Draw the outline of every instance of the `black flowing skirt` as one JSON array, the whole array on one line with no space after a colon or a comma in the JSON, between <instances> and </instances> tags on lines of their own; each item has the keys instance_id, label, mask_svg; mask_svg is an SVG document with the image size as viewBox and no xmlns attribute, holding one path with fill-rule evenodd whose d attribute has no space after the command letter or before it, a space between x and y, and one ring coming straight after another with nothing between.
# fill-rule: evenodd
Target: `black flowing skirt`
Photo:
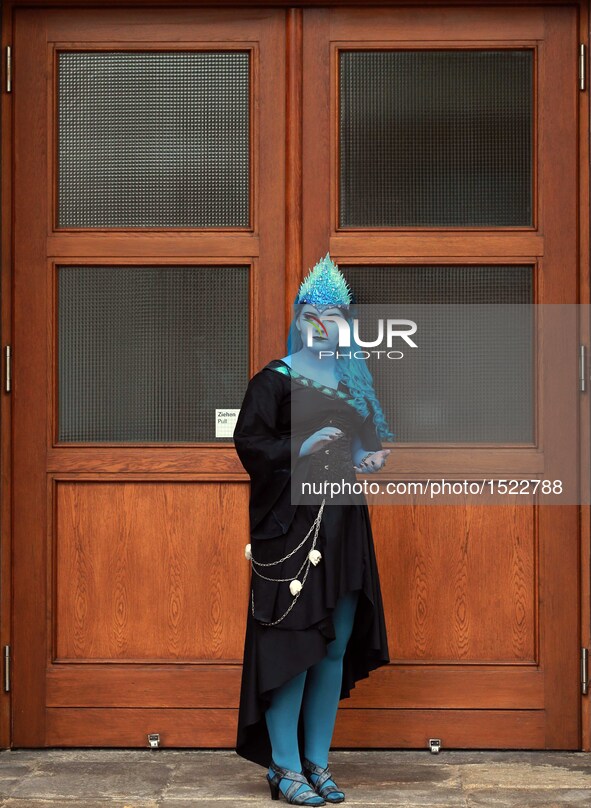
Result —
<instances>
[{"instance_id":1,"label":"black flowing skirt","mask_svg":"<svg viewBox=\"0 0 591 808\"><path fill-rule=\"evenodd\" d=\"M360 591L351 635L343 659L343 676L339 699L348 698L357 681L368 677L370 671L390 663L381 589L367 504L334 504L326 501L316 546L323 556L318 565L310 564L307 578L292 610L275 626L265 624L282 616L293 600L288 583L272 584L251 571L251 591L248 604L236 745L235 750L240 756L266 767L271 763L272 750L264 713L271 703L273 691L326 656L327 646L336 637L332 614L339 598L349 592ZM251 542L253 557L258 561L269 562L283 557L299 544L309 530L319 510L319 505L300 505L287 534L276 538ZM281 564L263 569L263 574L273 577L294 577L312 545L311 537L294 556ZM301 758L304 754L303 721L301 712L297 732ZM253 599L256 619L252 613Z\"/></svg>"}]
</instances>

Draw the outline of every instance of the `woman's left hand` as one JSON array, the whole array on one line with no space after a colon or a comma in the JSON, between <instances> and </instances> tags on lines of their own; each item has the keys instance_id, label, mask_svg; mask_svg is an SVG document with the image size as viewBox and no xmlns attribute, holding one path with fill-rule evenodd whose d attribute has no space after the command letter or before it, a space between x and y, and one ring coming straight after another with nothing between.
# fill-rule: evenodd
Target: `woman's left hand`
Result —
<instances>
[{"instance_id":1,"label":"woman's left hand","mask_svg":"<svg viewBox=\"0 0 591 808\"><path fill-rule=\"evenodd\" d=\"M382 449L371 454L367 457L357 466L352 466L356 471L368 473L379 471L384 465L391 450L389 449Z\"/></svg>"}]
</instances>

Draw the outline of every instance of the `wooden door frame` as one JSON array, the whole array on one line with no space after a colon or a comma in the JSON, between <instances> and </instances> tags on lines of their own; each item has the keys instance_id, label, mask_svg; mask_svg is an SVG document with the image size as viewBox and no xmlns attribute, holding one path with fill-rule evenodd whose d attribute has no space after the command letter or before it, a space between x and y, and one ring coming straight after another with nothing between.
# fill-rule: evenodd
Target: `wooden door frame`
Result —
<instances>
[{"instance_id":1,"label":"wooden door frame","mask_svg":"<svg viewBox=\"0 0 591 808\"><path fill-rule=\"evenodd\" d=\"M286 278L285 323L290 322L291 304L299 285L302 262L302 159L301 145L302 101L301 83L303 14L305 8L365 5L356 0L244 0L240 6L284 8L286 16L286 197L285 202ZM2 374L6 371L5 346L12 344L13 236L13 129L12 96L7 90L6 47L12 46L15 9L20 6L81 8L96 4L91 0L5 0L2 9L2 66L0 70L2 97L0 112L2 122L1 141L1 251L2 271L0 308L2 347ZM0 642L2 658L2 695L0 699L0 748L11 748L11 693L5 690L5 648L11 645L12 611L12 421L10 393L3 391L0 401L0 496L1 500L0 531ZM578 302L587 306L591 305L590 258L590 216L589 159L590 107L588 99L591 80L590 42L591 0L496 0L495 5L562 5L578 7L579 41L587 46L586 81L584 92L579 92L579 212L578 235L579 257ZM582 505L580 540L580 646L591 650L591 505ZM580 471L583 491L590 486L591 434L589 399L590 392L579 397L581 438ZM591 752L591 713L589 696L581 696L581 750ZM237 6L236 0L176 0L177 7ZM125 0L128 7L169 7L161 0ZM587 356L591 355L591 334L587 321L581 329L581 343L587 346ZM424 0L415 4L418 9L428 6L447 6L446 0ZM18 657L11 646L10 669L11 675L18 675ZM393 7L401 4L389 0L372 0L371 5ZM473 0L454 0L454 5L491 5ZM13 80L18 81L18 55L13 52ZM122 4L117 0L103 0L101 8L117 7Z\"/></svg>"}]
</instances>

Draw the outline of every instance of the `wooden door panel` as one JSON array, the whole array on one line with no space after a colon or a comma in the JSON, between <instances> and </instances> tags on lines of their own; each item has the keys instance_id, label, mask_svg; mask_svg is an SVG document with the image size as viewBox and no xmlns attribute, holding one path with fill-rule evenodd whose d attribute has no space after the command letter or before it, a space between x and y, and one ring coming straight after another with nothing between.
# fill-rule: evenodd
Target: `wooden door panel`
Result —
<instances>
[{"instance_id":1,"label":"wooden door panel","mask_svg":"<svg viewBox=\"0 0 591 808\"><path fill-rule=\"evenodd\" d=\"M243 649L243 618L236 606L236 591L248 592L249 571L231 538L248 533L248 489L241 483L179 481L165 484L160 481L85 481L60 479L54 483L55 517L56 663L114 661L140 662L241 660Z\"/></svg>"},{"instance_id":2,"label":"wooden door panel","mask_svg":"<svg viewBox=\"0 0 591 808\"><path fill-rule=\"evenodd\" d=\"M225 395L239 387L241 395L251 374L282 350L284 278L277 270L284 254L284 16L281 10L16 8L14 48L19 51L20 84L13 97L17 143L15 155L14 456L14 644L17 669L13 692L14 745L147 746L147 733L160 731L163 744L231 746L235 733L250 577L243 549L248 540L248 480L229 438L213 432L213 408L239 407ZM203 97L205 127L217 114L210 60L214 53L217 66L230 64L233 53L248 55L248 73L240 73L240 88L215 76L224 93L226 124L208 135L206 153L187 137ZM224 137L237 137L249 170L235 212L218 190L234 180L227 170L232 158ZM175 72L207 54L194 82L173 89L192 104L176 108L178 132L169 132L166 106ZM207 357L235 326L236 305L248 325L247 339L208 364ZM162 188L162 207L133 207L142 181ZM201 165L219 209L200 211L203 188L189 185ZM192 423L204 414L193 384L206 378L207 424ZM171 144L190 156L192 172L176 162ZM143 99L144 129L138 129L138 98ZM231 273L240 273L240 283L223 286ZM220 391L219 400L208 400L212 389Z\"/></svg>"},{"instance_id":3,"label":"wooden door panel","mask_svg":"<svg viewBox=\"0 0 591 808\"><path fill-rule=\"evenodd\" d=\"M372 524L379 535L387 538L380 547L381 577L385 584L389 635L395 639L395 651L390 651L393 662L406 665L436 659L441 663L520 664L537 662L536 624L538 620L536 595L531 585L537 565L536 528L532 509L515 504L505 506L477 505L463 499L462 504L431 507L371 506ZM462 698L469 697L468 690L457 686ZM473 672L456 672L457 677L471 677Z\"/></svg>"},{"instance_id":4,"label":"wooden door panel","mask_svg":"<svg viewBox=\"0 0 591 808\"><path fill-rule=\"evenodd\" d=\"M532 270L531 304L577 303L578 273L577 235L577 157L576 10L556 7L478 8L330 8L307 10L304 16L303 193L303 260L307 266L326 246L364 304L364 282L375 293L376 275L428 268L434 274L449 266L473 268L474 290L481 265ZM372 691L387 720L372 723L364 713L366 689L359 687L337 717L334 743L347 745L356 731L375 746L423 746L434 735L447 747L579 748L578 506L543 504L540 497L528 508L510 501L500 506L458 497L458 505L370 503L385 604L392 665L377 674ZM522 94L511 118L510 82L495 95L496 112L486 107L486 98L468 96L463 120L462 101L421 56L434 50L459 55L503 49L530 54L531 146L528 165L515 164L531 176L531 211L518 225L501 222L443 224L446 203L440 203L441 222L430 225L418 217L414 224L403 216L405 204L415 211L420 188L407 179L417 177L428 189L429 173L409 162L417 152L430 160L434 192L461 208L498 143L483 151L483 121L490 112L520 132L519 109L528 109ZM578 454L576 368L579 338L574 321L555 343L549 331L541 342L535 393L534 442L489 445L405 440L393 443L389 464L376 478L399 481L510 479L541 479ZM347 154L368 168L357 177L364 221L343 223ZM470 164L470 182L464 184L462 156L453 152L453 140L473 125L476 162ZM343 67L349 52L373 55L353 85ZM419 64L422 83L385 72L393 51L403 54L398 63L401 72ZM369 99L356 113L354 86ZM573 426L559 437L553 421ZM576 485L576 466L568 467L569 484ZM391 198L379 190L389 178ZM383 224L397 215L404 224ZM450 153L457 162L440 165ZM507 164L497 159L499 177ZM385 413L395 426L398 413ZM447 185L437 185L439 175L447 178ZM432 156L423 142L433 144ZM348 194L356 193L349 179Z\"/></svg>"}]
</instances>

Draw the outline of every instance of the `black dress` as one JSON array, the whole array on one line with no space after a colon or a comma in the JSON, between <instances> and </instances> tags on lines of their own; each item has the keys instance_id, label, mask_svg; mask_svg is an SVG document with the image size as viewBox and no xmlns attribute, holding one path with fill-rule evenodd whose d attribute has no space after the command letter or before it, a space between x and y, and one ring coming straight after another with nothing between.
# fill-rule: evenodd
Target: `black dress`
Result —
<instances>
[{"instance_id":1,"label":"black dress","mask_svg":"<svg viewBox=\"0 0 591 808\"><path fill-rule=\"evenodd\" d=\"M252 571L247 616L236 746L236 754L268 768L272 751L264 714L271 701L272 691L326 656L326 645L336 637L331 615L340 596L359 589L360 593L352 633L343 658L343 678L339 699L348 698L357 680L367 678L370 671L390 663L381 591L368 510L364 494L346 493L326 498L316 545L322 556L318 564L309 564L307 577L295 602L288 583L269 581ZM317 516L322 496L298 496L303 481L357 481L351 454L355 434L364 449L376 451L382 447L370 414L365 419L352 405L347 386L341 381L336 391L294 372L283 360L273 360L253 376L248 385L233 434L236 450L251 479L249 513L252 556L256 561L266 563L282 558L300 544ZM265 577L291 579L298 573L312 546L312 537L292 556L281 564L261 568ZM299 457L300 446L309 435L327 424L341 428L343 435L318 451ZM301 713L297 731L301 757L304 752L303 722Z\"/></svg>"}]
</instances>

